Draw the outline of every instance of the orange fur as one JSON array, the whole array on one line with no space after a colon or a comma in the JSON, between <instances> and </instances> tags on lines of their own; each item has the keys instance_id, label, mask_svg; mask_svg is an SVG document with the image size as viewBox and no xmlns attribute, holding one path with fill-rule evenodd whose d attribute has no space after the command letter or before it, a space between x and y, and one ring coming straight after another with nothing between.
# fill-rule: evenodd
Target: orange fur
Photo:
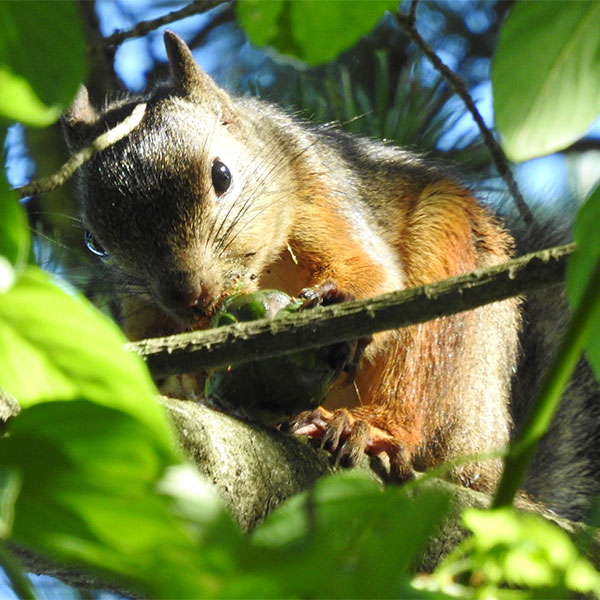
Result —
<instances>
[{"instance_id":1,"label":"orange fur","mask_svg":"<svg viewBox=\"0 0 600 600\"><path fill-rule=\"evenodd\" d=\"M471 354L472 333L476 325L472 312L444 318L396 331L377 334L362 363L356 382L356 394L353 389L341 399L339 392L324 405L331 408L343 406L352 408L352 416L387 434L401 446L414 467L426 468L451 458L455 450L446 438L453 434L453 420L466 361L465 354ZM391 235L406 287L433 282L508 258L512 240L469 193L452 182L442 180L426 186L413 200L397 201L395 208L395 226ZM290 292L296 294L303 288L317 286L332 278L342 289L361 299L390 291L388 273L365 252L341 206L329 199L304 206L303 217L295 226L292 241L299 278L293 282ZM489 488L499 469L497 461L489 469L489 476L479 477L464 469L457 476L472 487ZM379 435L378 447L383 446Z\"/></svg>"}]
</instances>

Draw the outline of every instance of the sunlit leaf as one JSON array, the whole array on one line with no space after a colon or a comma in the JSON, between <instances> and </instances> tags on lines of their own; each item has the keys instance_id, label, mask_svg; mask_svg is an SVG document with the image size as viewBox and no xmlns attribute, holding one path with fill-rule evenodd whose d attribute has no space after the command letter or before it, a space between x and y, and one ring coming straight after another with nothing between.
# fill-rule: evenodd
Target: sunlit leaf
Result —
<instances>
[{"instance_id":1,"label":"sunlit leaf","mask_svg":"<svg viewBox=\"0 0 600 600\"><path fill-rule=\"evenodd\" d=\"M4 465L0 469L0 539L6 540L12 531L14 516L14 505L20 490L21 482L21 477L19 472L16 468L12 468Z\"/></svg>"},{"instance_id":2,"label":"sunlit leaf","mask_svg":"<svg viewBox=\"0 0 600 600\"><path fill-rule=\"evenodd\" d=\"M516 3L502 28L492 70L492 76L496 124L501 134L503 146L510 160L521 161L560 150L581 137L600 113L600 15L600 3L577 0L566 2L541 1Z\"/></svg>"},{"instance_id":3,"label":"sunlit leaf","mask_svg":"<svg viewBox=\"0 0 600 600\"><path fill-rule=\"evenodd\" d=\"M0 64L0 88L3 92L0 96L0 115L6 119L19 121L27 125L43 127L51 124L59 118L61 111L59 105L46 106L35 93L26 79L19 75L12 73Z\"/></svg>"},{"instance_id":4,"label":"sunlit leaf","mask_svg":"<svg viewBox=\"0 0 600 600\"><path fill-rule=\"evenodd\" d=\"M336 0L277 0L266 2L258 0L239 0L236 4L236 13L241 24L245 29L251 41L258 46L271 46L281 53L293 56L313 65L333 60L338 54L354 45L362 36L370 32L387 10L396 10L399 2L387 0L373 0L349 2L340 2Z\"/></svg>"},{"instance_id":5,"label":"sunlit leaf","mask_svg":"<svg viewBox=\"0 0 600 600\"><path fill-rule=\"evenodd\" d=\"M417 594L410 587L409 565L414 562L448 507L448 498L440 492L424 490L415 498L411 498L404 489L393 487L383 490L375 482L357 473L346 473L316 482L313 489L289 500L272 514L253 534L246 561L248 580L241 576L227 592L242 596L250 594L253 586L260 594L291 597L409 597Z\"/></svg>"},{"instance_id":6,"label":"sunlit leaf","mask_svg":"<svg viewBox=\"0 0 600 600\"><path fill-rule=\"evenodd\" d=\"M560 587L580 591L593 591L597 594L600 589L600 575L580 553L568 535L557 526L532 513L520 513L509 507L490 511L471 509L464 512L464 520L467 527L474 532L472 561L484 573L501 574L500 582L533 587Z\"/></svg>"}]
</instances>

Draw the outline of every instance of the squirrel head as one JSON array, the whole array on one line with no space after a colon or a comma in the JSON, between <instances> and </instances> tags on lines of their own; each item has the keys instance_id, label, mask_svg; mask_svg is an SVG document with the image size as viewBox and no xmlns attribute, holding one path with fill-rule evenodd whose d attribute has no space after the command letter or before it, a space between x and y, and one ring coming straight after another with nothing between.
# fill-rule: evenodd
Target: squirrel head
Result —
<instances>
[{"instance_id":1,"label":"squirrel head","mask_svg":"<svg viewBox=\"0 0 600 600\"><path fill-rule=\"evenodd\" d=\"M110 104L101 112L93 108L83 86L62 121L68 147L73 152L91 143L101 134L121 123L141 101L147 106L139 124L125 137L94 155L78 172L78 191L81 216L89 249L100 256L117 276L116 281L126 281L165 314L187 327L196 319L210 314L221 299L235 289L252 289L264 266L274 259L286 237L286 193L274 175L281 166L281 158L272 145L264 141L265 129L260 117L259 101L234 99L223 90L198 66L185 42L174 33L167 31L164 36L170 67L170 81L157 87L146 95L129 97Z\"/></svg>"}]
</instances>

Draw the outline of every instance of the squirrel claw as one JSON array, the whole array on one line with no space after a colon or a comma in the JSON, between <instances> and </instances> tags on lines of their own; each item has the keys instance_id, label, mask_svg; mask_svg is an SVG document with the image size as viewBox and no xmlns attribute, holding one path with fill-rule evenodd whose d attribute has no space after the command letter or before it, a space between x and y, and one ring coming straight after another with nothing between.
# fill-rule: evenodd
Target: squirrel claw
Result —
<instances>
[{"instance_id":1,"label":"squirrel claw","mask_svg":"<svg viewBox=\"0 0 600 600\"><path fill-rule=\"evenodd\" d=\"M317 286L303 289L298 297L306 299L301 307L301 310L312 308L321 305L325 306L355 299L354 295L339 289L336 282L332 280L328 280Z\"/></svg>"},{"instance_id":2,"label":"squirrel claw","mask_svg":"<svg viewBox=\"0 0 600 600\"><path fill-rule=\"evenodd\" d=\"M320 438L321 442L320 447L326 449L335 456L335 466L355 466L360 460L363 454L376 455L384 453L388 456L390 465L389 476L390 481L401 483L414 479L414 471L411 466L403 445L389 434L365 420L354 417L351 412L345 409L339 409L332 412L320 407L316 409L300 414L288 427L288 431L300 435L307 435L314 438Z\"/></svg>"},{"instance_id":3,"label":"squirrel claw","mask_svg":"<svg viewBox=\"0 0 600 600\"><path fill-rule=\"evenodd\" d=\"M341 463L350 466L355 466L360 460L363 454L367 451L369 442L369 426L367 422L360 420L356 420L348 438L337 452L336 461L336 467Z\"/></svg>"},{"instance_id":4,"label":"squirrel claw","mask_svg":"<svg viewBox=\"0 0 600 600\"><path fill-rule=\"evenodd\" d=\"M325 430L322 437L320 447L323 449L327 449L332 452L336 452L339 446L341 436L344 428L344 424L340 419L334 418L328 425Z\"/></svg>"},{"instance_id":5,"label":"squirrel claw","mask_svg":"<svg viewBox=\"0 0 600 600\"><path fill-rule=\"evenodd\" d=\"M322 437L321 448L326 448L337 455L336 466L338 465L344 454L343 449L352 433L352 418L350 414L347 410L341 409L331 413L331 417L326 424L325 430ZM340 440L345 438L347 439L340 448Z\"/></svg>"},{"instance_id":6,"label":"squirrel claw","mask_svg":"<svg viewBox=\"0 0 600 600\"><path fill-rule=\"evenodd\" d=\"M413 480L415 477L415 471L410 466L406 458L402 447L398 447L395 449L389 449L387 452L390 463L390 480L401 483Z\"/></svg>"}]
</instances>

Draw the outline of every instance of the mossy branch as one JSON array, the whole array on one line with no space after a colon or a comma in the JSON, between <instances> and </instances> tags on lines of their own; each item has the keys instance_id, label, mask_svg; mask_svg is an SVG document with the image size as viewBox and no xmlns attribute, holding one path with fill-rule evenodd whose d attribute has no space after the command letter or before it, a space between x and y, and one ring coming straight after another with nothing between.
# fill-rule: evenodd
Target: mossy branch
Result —
<instances>
[{"instance_id":1,"label":"mossy branch","mask_svg":"<svg viewBox=\"0 0 600 600\"><path fill-rule=\"evenodd\" d=\"M347 302L312 310L303 311L280 319L240 323L220 328L140 341L128 344L128 348L144 358L153 374L158 377L180 374L280 355L287 352L312 348L370 335L377 332L406 326L471 309L493 302L528 293L563 281L567 258L574 250L573 243L529 254L503 264L465 274L432 284L408 289L364 300Z\"/></svg>"}]
</instances>

